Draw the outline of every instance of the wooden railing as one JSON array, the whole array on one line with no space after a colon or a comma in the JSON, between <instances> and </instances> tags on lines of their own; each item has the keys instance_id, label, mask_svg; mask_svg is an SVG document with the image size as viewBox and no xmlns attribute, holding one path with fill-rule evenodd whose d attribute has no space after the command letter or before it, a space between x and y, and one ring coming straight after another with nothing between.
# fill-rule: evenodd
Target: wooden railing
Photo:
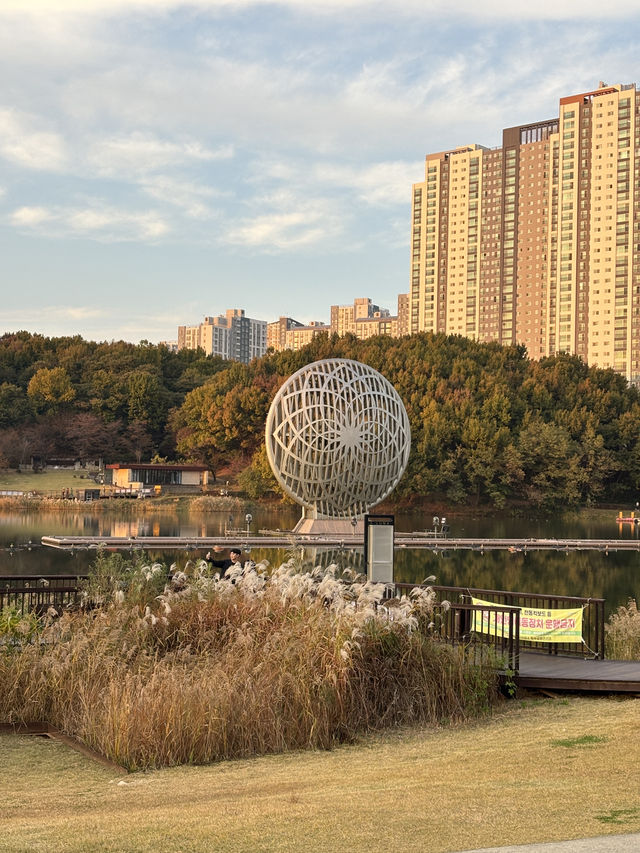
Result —
<instances>
[{"instance_id":1,"label":"wooden railing","mask_svg":"<svg viewBox=\"0 0 640 853\"><path fill-rule=\"evenodd\" d=\"M481 599L495 604L496 607L519 608L523 607L543 610L583 608L583 643L542 643L519 639L519 648L546 652L550 654L572 655L582 657L589 656L601 659L605 659L605 600L600 598L587 598L472 588L465 588L433 585L432 588L436 595L437 602L448 601L452 604L471 604L472 598ZM395 595L406 594L417 585L400 583L395 585Z\"/></svg>"},{"instance_id":2,"label":"wooden railing","mask_svg":"<svg viewBox=\"0 0 640 853\"><path fill-rule=\"evenodd\" d=\"M14 608L19 612L23 614L30 612L43 614L49 606L67 607L78 602L80 595L80 582L85 578L75 575L58 575L50 577L32 576L22 576L0 577L0 612L5 608Z\"/></svg>"},{"instance_id":3,"label":"wooden railing","mask_svg":"<svg viewBox=\"0 0 640 853\"><path fill-rule=\"evenodd\" d=\"M472 663L486 664L488 659L487 651L490 650L489 662L502 671L511 675L517 675L519 668L519 658L520 646L518 608L499 606L491 607L463 602L437 602L434 609L433 634L444 641L457 646L464 646L468 657ZM481 633L473 630L475 624L485 619L490 629L488 633Z\"/></svg>"}]
</instances>

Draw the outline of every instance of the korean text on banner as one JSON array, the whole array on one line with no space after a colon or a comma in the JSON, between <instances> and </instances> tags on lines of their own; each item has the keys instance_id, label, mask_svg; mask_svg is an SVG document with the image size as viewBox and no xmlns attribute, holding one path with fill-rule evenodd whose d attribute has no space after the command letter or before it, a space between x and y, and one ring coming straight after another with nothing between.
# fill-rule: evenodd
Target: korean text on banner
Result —
<instances>
[{"instance_id":1,"label":"korean text on banner","mask_svg":"<svg viewBox=\"0 0 640 853\"><path fill-rule=\"evenodd\" d=\"M520 640L550 643L583 643L582 630L583 608L563 609L529 608L519 608ZM509 614L484 611L474 613L472 625L473 631L502 637L508 622ZM502 605L472 597L472 603L477 606L493 608Z\"/></svg>"}]
</instances>

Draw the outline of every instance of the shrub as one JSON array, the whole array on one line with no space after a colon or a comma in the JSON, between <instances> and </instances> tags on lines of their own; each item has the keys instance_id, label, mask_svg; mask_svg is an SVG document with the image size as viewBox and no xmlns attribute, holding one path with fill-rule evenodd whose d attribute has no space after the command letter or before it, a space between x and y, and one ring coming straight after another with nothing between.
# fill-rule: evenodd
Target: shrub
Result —
<instances>
[{"instance_id":1,"label":"shrub","mask_svg":"<svg viewBox=\"0 0 640 853\"><path fill-rule=\"evenodd\" d=\"M389 605L382 601L384 586L335 578L335 569L302 573L290 562L268 575L264 565L231 568L225 577L209 577L206 562L191 566L189 573L177 573L159 594L151 596L154 585L166 570L99 556L86 598L101 605L95 609L67 614L42 626L36 643L26 638L0 654L0 720L11 722L43 720L77 737L112 760L132 769L215 760L301 748L328 748L366 731L394 725L427 724L466 718L486 706L497 692L494 674L469 665L463 651L440 644L425 629L434 605L430 590Z\"/></svg>"}]
</instances>

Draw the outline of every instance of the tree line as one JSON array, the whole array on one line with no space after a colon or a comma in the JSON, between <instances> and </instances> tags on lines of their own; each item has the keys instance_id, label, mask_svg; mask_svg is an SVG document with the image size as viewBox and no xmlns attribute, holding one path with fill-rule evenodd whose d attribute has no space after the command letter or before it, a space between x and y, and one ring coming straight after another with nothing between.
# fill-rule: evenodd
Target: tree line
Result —
<instances>
[{"instance_id":1,"label":"tree line","mask_svg":"<svg viewBox=\"0 0 640 853\"><path fill-rule=\"evenodd\" d=\"M189 393L171 420L179 454L207 462L213 467L238 456L253 461L242 477L246 488L256 496L274 485L264 450L264 423L270 402L279 386L294 372L314 360L329 357L351 358L368 364L388 378L403 399L411 423L412 445L408 468L395 494L401 499L423 496L463 504L489 504L500 507L509 502L521 502L539 507L573 506L605 501L635 501L640 495L640 394L614 371L588 367L579 357L562 354L539 361L530 360L523 347L480 343L461 337L427 333L403 338L375 337L363 342L352 336L318 336L304 351L273 353L248 365L232 365Z\"/></svg>"},{"instance_id":2,"label":"tree line","mask_svg":"<svg viewBox=\"0 0 640 853\"><path fill-rule=\"evenodd\" d=\"M264 425L269 405L279 386L295 371L318 358L343 357L369 364L388 378L403 399L411 423L412 443L410 462L395 496L409 500L417 495L464 504L477 503L498 506L520 501L540 507L637 500L640 496L640 394L615 372L587 366L579 357L562 354L539 361L530 360L522 347L480 343L465 338L427 333L403 338L375 337L363 342L355 338L320 335L303 351L271 353L246 365L205 356L201 351L181 350L178 354L148 343L90 343L78 337L50 339L22 332L0 338L0 464L12 465L34 453L85 458L101 456L105 461L148 459L155 454L205 463L215 472L230 464L243 469L243 485L255 497L274 487L264 451Z\"/></svg>"},{"instance_id":3,"label":"tree line","mask_svg":"<svg viewBox=\"0 0 640 853\"><path fill-rule=\"evenodd\" d=\"M176 353L144 341L137 345L123 342L99 343L86 341L79 336L50 338L25 332L0 336L0 465L16 467L30 462L31 457L119 460L148 459L152 454L175 455L175 444L167 426L170 412L182 405L185 395L227 365L221 358L206 358L203 352L186 350Z\"/></svg>"}]
</instances>

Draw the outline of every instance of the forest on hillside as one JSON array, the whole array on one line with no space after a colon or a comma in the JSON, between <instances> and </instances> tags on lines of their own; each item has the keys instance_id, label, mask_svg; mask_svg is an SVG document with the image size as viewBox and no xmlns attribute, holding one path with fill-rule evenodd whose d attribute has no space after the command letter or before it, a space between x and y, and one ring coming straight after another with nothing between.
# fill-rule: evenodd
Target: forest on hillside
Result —
<instances>
[{"instance_id":1,"label":"forest on hillside","mask_svg":"<svg viewBox=\"0 0 640 853\"><path fill-rule=\"evenodd\" d=\"M397 490L397 497L425 496L462 504L523 502L540 507L573 506L606 501L634 502L640 498L640 393L613 371L589 367L576 356L560 355L539 361L529 360L523 348L477 343L466 338L427 333L403 338L375 337L365 341L321 335L302 351L271 353L245 366L188 350L172 353L160 345L88 342L79 337L50 339L23 332L0 337L0 466L16 466L33 456L126 461L156 457L204 462L215 472L228 465L245 469L241 481L249 493L256 497L274 486L264 451L264 423L275 390L295 371L318 358L337 357L356 359L380 371L398 389L411 422L412 446L408 469Z\"/></svg>"},{"instance_id":2,"label":"forest on hillside","mask_svg":"<svg viewBox=\"0 0 640 853\"><path fill-rule=\"evenodd\" d=\"M167 426L170 413L181 406L187 394L229 364L221 359L205 357L203 353L186 350L173 354L165 347L143 342L137 345L123 342L99 343L85 341L80 336L49 338L24 332L0 336L0 465L15 467L29 462L32 457L89 460L148 460L154 453L171 457L176 453L173 437Z\"/></svg>"}]
</instances>

